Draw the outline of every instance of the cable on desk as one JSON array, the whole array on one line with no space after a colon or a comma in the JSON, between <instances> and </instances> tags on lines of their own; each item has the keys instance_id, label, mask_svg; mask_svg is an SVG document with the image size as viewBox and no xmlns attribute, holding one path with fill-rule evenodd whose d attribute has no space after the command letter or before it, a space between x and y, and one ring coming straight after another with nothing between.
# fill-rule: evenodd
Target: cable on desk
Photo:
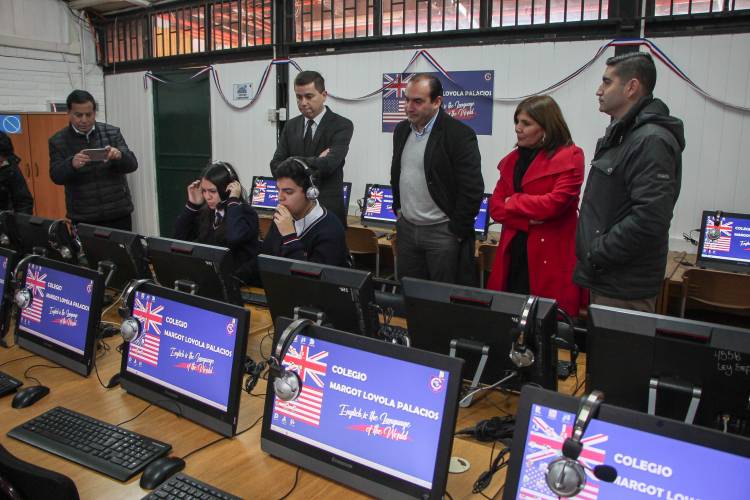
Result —
<instances>
[{"instance_id":1,"label":"cable on desk","mask_svg":"<svg viewBox=\"0 0 750 500\"><path fill-rule=\"evenodd\" d=\"M580 390L585 384L587 381L587 376L580 384L576 386L572 394L572 396L577 396L577 395Z\"/></svg>"},{"instance_id":2,"label":"cable on desk","mask_svg":"<svg viewBox=\"0 0 750 500\"><path fill-rule=\"evenodd\" d=\"M140 416L144 413L151 407L154 405L150 402L146 407L133 417L126 420L115 425L119 427L134 420Z\"/></svg>"},{"instance_id":3,"label":"cable on desk","mask_svg":"<svg viewBox=\"0 0 750 500\"><path fill-rule=\"evenodd\" d=\"M495 473L508 465L507 457L510 452L510 448L506 446L499 452L498 456L493 459L493 456L496 443L495 441L491 451L489 469L481 473L475 482L472 489L472 493L476 494L479 493L488 498L482 493L489 485Z\"/></svg>"},{"instance_id":4,"label":"cable on desk","mask_svg":"<svg viewBox=\"0 0 750 500\"><path fill-rule=\"evenodd\" d=\"M221 437L210 442L204 445L189 452L181 458L184 460L188 457L204 449L225 439L228 439L224 436Z\"/></svg>"},{"instance_id":5,"label":"cable on desk","mask_svg":"<svg viewBox=\"0 0 750 500\"><path fill-rule=\"evenodd\" d=\"M512 373L503 378L489 386L481 387L478 388L465 395L459 402L460 405L464 400L469 399L475 394L481 391L494 389L494 388L516 376L517 374L516 372L512 372Z\"/></svg>"},{"instance_id":6,"label":"cable on desk","mask_svg":"<svg viewBox=\"0 0 750 500\"><path fill-rule=\"evenodd\" d=\"M268 338L272 338L272 332L274 328L273 326L270 326L267 331L263 338L261 340L259 346L259 351L262 359L266 359L271 356L270 355L266 356L263 352L263 342Z\"/></svg>"},{"instance_id":7,"label":"cable on desk","mask_svg":"<svg viewBox=\"0 0 750 500\"><path fill-rule=\"evenodd\" d=\"M40 381L35 377L28 375L28 372L32 369L38 367L45 367L53 369L58 369L63 367L61 366L48 365L40 364L36 364L38 365L33 365L27 368L25 371L23 376L25 379L32 380L36 381L37 385L42 385Z\"/></svg>"},{"instance_id":8,"label":"cable on desk","mask_svg":"<svg viewBox=\"0 0 750 500\"><path fill-rule=\"evenodd\" d=\"M104 318L107 313L114 307L119 304L124 294L128 288L129 287L125 286L122 291L119 295L101 314L100 318Z\"/></svg>"},{"instance_id":9,"label":"cable on desk","mask_svg":"<svg viewBox=\"0 0 750 500\"><path fill-rule=\"evenodd\" d=\"M295 475L295 479L294 483L291 488L284 496L280 497L280 499L278 500L283 500L287 498L293 492L297 485L301 468L302 467L298 466Z\"/></svg>"},{"instance_id":10,"label":"cable on desk","mask_svg":"<svg viewBox=\"0 0 750 500\"><path fill-rule=\"evenodd\" d=\"M0 366L4 366L4 365L17 361L25 359L28 359L36 356L35 354L31 354L31 355L21 357L9 360L2 363L0 363Z\"/></svg>"},{"instance_id":11,"label":"cable on desk","mask_svg":"<svg viewBox=\"0 0 750 500\"><path fill-rule=\"evenodd\" d=\"M236 437L250 430L254 427L262 420L263 416L261 413L261 416L256 419L256 421L246 429L236 434L235 437Z\"/></svg>"},{"instance_id":12,"label":"cable on desk","mask_svg":"<svg viewBox=\"0 0 750 500\"><path fill-rule=\"evenodd\" d=\"M444 497L446 497L450 500L453 500L453 498L447 490L446 488L446 491L444 493Z\"/></svg>"}]
</instances>

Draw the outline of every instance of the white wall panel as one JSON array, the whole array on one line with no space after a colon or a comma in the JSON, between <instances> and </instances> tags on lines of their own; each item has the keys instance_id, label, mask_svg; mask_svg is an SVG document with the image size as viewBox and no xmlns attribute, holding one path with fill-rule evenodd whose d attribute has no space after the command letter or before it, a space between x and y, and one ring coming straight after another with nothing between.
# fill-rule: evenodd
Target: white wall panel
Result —
<instances>
[{"instance_id":1,"label":"white wall panel","mask_svg":"<svg viewBox=\"0 0 750 500\"><path fill-rule=\"evenodd\" d=\"M266 87L255 102L250 106L240 110L235 109L227 104L219 94L215 85L211 81L211 107L212 159L227 161L236 167L241 180L248 187L254 175L270 175L269 163L276 147L276 124L267 120L268 109L275 109L275 69L272 69ZM269 61L223 64L216 65L216 70L221 82L223 92L227 99L236 106L241 106L248 102L243 100L233 101L233 84L251 82L256 93L263 72Z\"/></svg>"},{"instance_id":2,"label":"white wall panel","mask_svg":"<svg viewBox=\"0 0 750 500\"><path fill-rule=\"evenodd\" d=\"M153 107L152 87L143 88L143 72L107 76L105 80L109 123L119 127L129 147L135 154L139 163L137 171L127 176L135 208L133 216L134 231L147 236L159 235L156 188Z\"/></svg>"}]
</instances>

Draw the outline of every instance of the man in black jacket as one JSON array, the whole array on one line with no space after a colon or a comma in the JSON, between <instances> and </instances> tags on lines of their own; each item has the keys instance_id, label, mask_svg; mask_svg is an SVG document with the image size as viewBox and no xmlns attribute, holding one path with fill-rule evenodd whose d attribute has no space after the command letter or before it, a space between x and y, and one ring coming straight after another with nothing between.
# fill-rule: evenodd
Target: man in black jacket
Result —
<instances>
[{"instance_id":1,"label":"man in black jacket","mask_svg":"<svg viewBox=\"0 0 750 500\"><path fill-rule=\"evenodd\" d=\"M137 158L129 149L119 129L106 123L96 122L96 102L91 94L82 90L74 90L67 98L69 125L52 136L49 140L50 164L50 177L54 183L65 186L67 217L74 223L82 222L130 231L132 227L131 214L134 208L125 174L133 172L138 168ZM102 152L86 154L91 149L102 149ZM102 154L92 158L89 154Z\"/></svg>"},{"instance_id":2,"label":"man in black jacket","mask_svg":"<svg viewBox=\"0 0 750 500\"><path fill-rule=\"evenodd\" d=\"M469 127L448 115L442 108L442 84L434 75L418 74L410 79L406 89L406 109L407 119L396 126L393 137L393 153L391 169L391 182L394 198L393 209L398 216L397 227L398 240L397 255L400 276L413 277L451 283L465 283L473 281L474 222L479 210L484 187L481 169L481 159L475 132ZM465 247L471 246L471 252L461 251Z\"/></svg>"},{"instance_id":3,"label":"man in black jacket","mask_svg":"<svg viewBox=\"0 0 750 500\"><path fill-rule=\"evenodd\" d=\"M652 95L656 80L656 70L650 55L643 53L631 53L609 58L598 92L600 111L612 116L612 121L604 136L598 140L581 206L576 241L577 264L573 278L576 283L591 290L591 303L652 312L664 277L668 248L670 225L681 182L681 153L685 146L682 121L669 115L668 107Z\"/></svg>"},{"instance_id":4,"label":"man in black jacket","mask_svg":"<svg viewBox=\"0 0 750 500\"><path fill-rule=\"evenodd\" d=\"M29 190L26 182L19 168L20 159L14 153L14 149L11 140L4 132L0 131L0 211L5 210L12 210L18 213L24 213L31 214L33 211L33 198Z\"/></svg>"},{"instance_id":5,"label":"man in black jacket","mask_svg":"<svg viewBox=\"0 0 750 500\"><path fill-rule=\"evenodd\" d=\"M315 71L303 71L298 74L293 82L298 108L302 114L288 121L282 131L276 151L270 163L271 171L275 177L275 170L280 163L290 157L300 157L316 174L320 195L318 201L329 211L338 217L345 228L347 223L343 195L343 169L353 131L353 125L351 121L333 112L325 104L327 94L323 77Z\"/></svg>"}]
</instances>

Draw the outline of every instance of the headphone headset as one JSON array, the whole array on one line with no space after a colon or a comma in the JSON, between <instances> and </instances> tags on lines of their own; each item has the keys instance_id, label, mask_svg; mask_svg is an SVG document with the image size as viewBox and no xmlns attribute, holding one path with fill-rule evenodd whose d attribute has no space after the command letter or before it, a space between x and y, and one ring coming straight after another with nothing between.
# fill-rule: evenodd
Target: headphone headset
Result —
<instances>
[{"instance_id":1,"label":"headphone headset","mask_svg":"<svg viewBox=\"0 0 750 500\"><path fill-rule=\"evenodd\" d=\"M284 401L292 401L298 397L301 389L302 384L298 374L294 371L285 368L282 364L283 356L297 334L309 326L315 324L310 319L304 318L293 320L281 334L277 342L274 354L268 360L269 372L274 378L273 386L275 395L280 399Z\"/></svg>"},{"instance_id":2,"label":"headphone headset","mask_svg":"<svg viewBox=\"0 0 750 500\"><path fill-rule=\"evenodd\" d=\"M25 309L30 306L33 301L33 294L30 288L25 286L24 281L20 276L21 268L30 261L38 257L38 255L30 254L22 258L16 265L13 271L13 276L14 292L13 299L15 304L21 309Z\"/></svg>"},{"instance_id":3,"label":"headphone headset","mask_svg":"<svg viewBox=\"0 0 750 500\"><path fill-rule=\"evenodd\" d=\"M118 308L118 313L123 319L120 328L120 334L125 342L130 342L138 338L142 331L142 326L139 320L130 314L130 310L127 305L131 302L131 297L140 286L153 281L147 277L142 279L132 280L128 285L124 292L121 304Z\"/></svg>"},{"instance_id":4,"label":"headphone headset","mask_svg":"<svg viewBox=\"0 0 750 500\"><path fill-rule=\"evenodd\" d=\"M517 324L511 331L513 334L513 341L509 355L512 362L519 368L525 368L531 366L534 362L534 353L527 345L528 338L533 337L536 316L537 296L529 295L524 305Z\"/></svg>"},{"instance_id":5,"label":"headphone headset","mask_svg":"<svg viewBox=\"0 0 750 500\"><path fill-rule=\"evenodd\" d=\"M216 161L209 164L212 166L220 166L225 169L229 176L229 181L227 182L227 186L231 183L235 181L239 181L238 175L234 169L227 162L221 161ZM225 190L220 190L219 195L222 202L226 202L229 196L225 186ZM244 187L243 189L242 197L244 200Z\"/></svg>"},{"instance_id":6,"label":"headphone headset","mask_svg":"<svg viewBox=\"0 0 750 500\"><path fill-rule=\"evenodd\" d=\"M296 157L292 157L291 159L304 168L304 174L308 176L310 186L306 190L305 195L308 200L316 200L319 196L320 192L314 181L313 175L313 171L308 165L305 161L300 158Z\"/></svg>"},{"instance_id":7,"label":"headphone headset","mask_svg":"<svg viewBox=\"0 0 750 500\"><path fill-rule=\"evenodd\" d=\"M558 497L572 497L578 495L583 489L587 481L585 466L577 460L583 449L582 439L591 419L595 416L604 397L603 393L595 390L581 399L581 403L578 410L572 435L563 442L562 451L562 456L556 459L549 464L545 477L547 485ZM618 475L614 467L598 465L593 470L594 474L598 479L612 483Z\"/></svg>"},{"instance_id":8,"label":"headphone headset","mask_svg":"<svg viewBox=\"0 0 750 500\"><path fill-rule=\"evenodd\" d=\"M719 239L721 235L721 228L722 210L717 210L714 216L714 222L713 227L708 230L706 236L711 241L715 241Z\"/></svg>"},{"instance_id":9,"label":"headphone headset","mask_svg":"<svg viewBox=\"0 0 750 500\"><path fill-rule=\"evenodd\" d=\"M63 219L59 219L52 222L48 229L48 240L50 247L56 250L64 260L69 261L77 262L77 258L78 248L76 248L76 241L68 228L66 221Z\"/></svg>"}]
</instances>

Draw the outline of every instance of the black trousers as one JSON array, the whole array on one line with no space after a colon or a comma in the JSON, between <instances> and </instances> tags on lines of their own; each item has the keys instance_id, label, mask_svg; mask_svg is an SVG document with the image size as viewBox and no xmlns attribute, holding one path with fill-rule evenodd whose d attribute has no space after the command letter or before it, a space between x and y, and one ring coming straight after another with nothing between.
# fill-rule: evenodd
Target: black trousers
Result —
<instances>
[{"instance_id":1,"label":"black trousers","mask_svg":"<svg viewBox=\"0 0 750 500\"><path fill-rule=\"evenodd\" d=\"M397 226L397 248L398 270L399 277L410 277L456 284L460 241L449 229L449 222L421 226L410 223L403 216L398 219Z\"/></svg>"}]
</instances>

